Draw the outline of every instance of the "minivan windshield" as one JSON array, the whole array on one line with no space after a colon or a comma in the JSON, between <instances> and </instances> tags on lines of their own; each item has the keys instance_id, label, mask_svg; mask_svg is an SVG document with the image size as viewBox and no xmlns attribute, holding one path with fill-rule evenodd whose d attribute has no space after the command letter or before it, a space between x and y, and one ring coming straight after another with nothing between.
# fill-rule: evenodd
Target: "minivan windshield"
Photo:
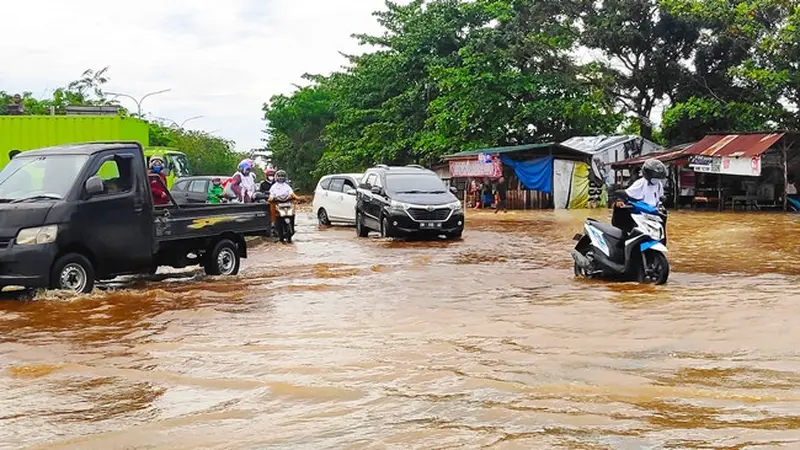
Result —
<instances>
[{"instance_id":1,"label":"minivan windshield","mask_svg":"<svg viewBox=\"0 0 800 450\"><path fill-rule=\"evenodd\" d=\"M73 185L78 175L88 159L87 155L63 155L29 156L21 154L10 161L0 173L0 202L8 202L36 198L42 198L63 199Z\"/></svg>"},{"instance_id":2,"label":"minivan windshield","mask_svg":"<svg viewBox=\"0 0 800 450\"><path fill-rule=\"evenodd\" d=\"M391 175L387 174L386 181L387 184L386 188L387 192L394 194L433 194L446 193L447 189L439 177L435 175L403 174L397 174Z\"/></svg>"}]
</instances>

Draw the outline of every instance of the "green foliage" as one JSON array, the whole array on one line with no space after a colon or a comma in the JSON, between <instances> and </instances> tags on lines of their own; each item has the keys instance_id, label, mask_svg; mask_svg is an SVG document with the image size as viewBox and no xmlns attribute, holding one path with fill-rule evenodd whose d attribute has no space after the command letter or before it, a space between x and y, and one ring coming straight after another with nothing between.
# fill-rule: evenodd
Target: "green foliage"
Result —
<instances>
[{"instance_id":1,"label":"green foliage","mask_svg":"<svg viewBox=\"0 0 800 450\"><path fill-rule=\"evenodd\" d=\"M172 127L168 127L161 123L150 122L150 145L176 148L186 154L195 175L230 175L234 173L239 162L244 157L233 150L233 142L201 131L180 129Z\"/></svg>"},{"instance_id":2,"label":"green foliage","mask_svg":"<svg viewBox=\"0 0 800 450\"><path fill-rule=\"evenodd\" d=\"M34 98L31 92L24 92L20 94L23 100L25 114L34 115L49 115L53 113L57 115L62 115L66 113L65 108L69 106L97 106L110 105L119 106L116 102L107 99L103 91L103 86L110 80L107 76L108 67L96 71L89 69L82 74L80 78L54 90L50 97L40 99ZM15 93L10 93L0 90L0 114L5 114L7 106L12 102L12 98Z\"/></svg>"},{"instance_id":3,"label":"green foliage","mask_svg":"<svg viewBox=\"0 0 800 450\"><path fill-rule=\"evenodd\" d=\"M325 77L307 77L312 83L289 96L276 96L264 108L267 123L267 144L279 166L287 167L298 184L310 189L320 175L336 171L357 171L374 164L435 163L443 155L474 147L566 139L575 134L610 133L618 126L622 117L613 110L613 100L592 80L599 77L593 66L578 66L569 53L574 44L575 21L563 16L564 2L552 0L480 1L439 0L428 2L419 0L403 5L387 2L387 10L375 14L386 31L380 36L357 35L361 43L379 46L378 50L350 59L351 65L344 71Z\"/></svg>"},{"instance_id":4,"label":"green foliage","mask_svg":"<svg viewBox=\"0 0 800 450\"><path fill-rule=\"evenodd\" d=\"M433 163L445 154L471 148L557 140L579 135L633 132L668 145L697 140L709 131L798 128L800 99L800 8L796 0L589 0L415 0L403 5L387 1L385 10L374 14L385 31L378 36L356 35L361 43L377 46L377 50L352 58L348 68L325 77L307 77L311 84L287 96L275 97L265 108L269 149L275 151L277 162L297 172L292 176L310 188L320 174L362 169L373 164ZM661 129L652 130L648 118L659 109L663 110ZM576 55L585 55L588 48L594 60L578 62Z\"/></svg>"},{"instance_id":5,"label":"green foliage","mask_svg":"<svg viewBox=\"0 0 800 450\"><path fill-rule=\"evenodd\" d=\"M743 132L765 130L775 127L774 119L776 112L765 107L748 103L732 102L722 102L716 99L692 97L685 102L678 103L666 111L663 118L662 126L665 131L665 139L670 143L699 141L708 132L738 131Z\"/></svg>"},{"instance_id":6,"label":"green foliage","mask_svg":"<svg viewBox=\"0 0 800 450\"><path fill-rule=\"evenodd\" d=\"M158 122L149 122L150 145L173 147L185 153L196 175L223 175L232 174L243 156L235 152L233 142L201 131L193 131L170 127ZM103 89L109 80L107 67L97 71L87 69L80 78L54 90L49 98L34 98L30 92L20 94L23 99L24 114L35 115L66 114L66 106L95 106L112 105L118 107L121 115L129 116L131 114L114 100L109 100ZM12 102L13 94L0 90L0 113L5 113L8 104Z\"/></svg>"}]
</instances>

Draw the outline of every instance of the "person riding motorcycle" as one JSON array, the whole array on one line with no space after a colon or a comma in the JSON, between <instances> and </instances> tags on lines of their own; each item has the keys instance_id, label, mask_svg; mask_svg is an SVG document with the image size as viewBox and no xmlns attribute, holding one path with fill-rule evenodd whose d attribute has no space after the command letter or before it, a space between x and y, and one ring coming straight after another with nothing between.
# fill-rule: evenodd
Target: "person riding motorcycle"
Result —
<instances>
[{"instance_id":1,"label":"person riding motorcycle","mask_svg":"<svg viewBox=\"0 0 800 450\"><path fill-rule=\"evenodd\" d=\"M279 201L295 200L297 197L290 185L287 182L287 173L283 170L278 170L275 174L275 183L270 187L268 201L271 206L271 214L275 209L275 203ZM294 218L292 218L292 228L294 228ZM291 237L289 237L286 241L291 242Z\"/></svg>"},{"instance_id":2,"label":"person riding motorcycle","mask_svg":"<svg viewBox=\"0 0 800 450\"><path fill-rule=\"evenodd\" d=\"M624 190L618 191L619 200L615 206L612 216L612 225L617 227L627 232L633 229L635 225L629 211L624 206L624 202L639 201L659 210L663 208L661 201L664 195L664 181L668 176L668 170L662 161L653 158L649 158L643 163L642 170L642 177L636 180L631 186ZM666 214L663 214L662 221L663 219L664 232L666 235ZM666 236L662 242L666 243Z\"/></svg>"},{"instance_id":3,"label":"person riding motorcycle","mask_svg":"<svg viewBox=\"0 0 800 450\"><path fill-rule=\"evenodd\" d=\"M171 203L167 189L166 178L164 171L164 161L159 155L153 155L150 159L148 176L150 184L150 188L153 199L154 205L163 205Z\"/></svg>"},{"instance_id":4,"label":"person riding motorcycle","mask_svg":"<svg viewBox=\"0 0 800 450\"><path fill-rule=\"evenodd\" d=\"M230 188L238 201L244 203L248 203L252 201L252 198L256 191L256 184L255 175L252 170L253 168L253 162L249 159L245 159L240 162L237 172L231 178Z\"/></svg>"},{"instance_id":5,"label":"person riding motorcycle","mask_svg":"<svg viewBox=\"0 0 800 450\"><path fill-rule=\"evenodd\" d=\"M275 175L276 171L273 167L269 167L264 171L264 175L265 179L260 185L259 191L263 193L268 194L271 187L275 182Z\"/></svg>"}]
</instances>

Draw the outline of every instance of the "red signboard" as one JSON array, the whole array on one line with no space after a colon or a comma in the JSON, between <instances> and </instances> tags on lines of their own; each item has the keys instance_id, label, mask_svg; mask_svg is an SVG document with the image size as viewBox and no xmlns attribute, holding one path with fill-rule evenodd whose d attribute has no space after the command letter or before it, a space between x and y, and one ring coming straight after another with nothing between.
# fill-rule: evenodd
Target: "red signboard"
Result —
<instances>
[{"instance_id":1,"label":"red signboard","mask_svg":"<svg viewBox=\"0 0 800 450\"><path fill-rule=\"evenodd\" d=\"M450 174L451 178L498 178L502 176L502 164L498 158L492 158L491 163L486 163L472 159L473 160L457 160L449 162Z\"/></svg>"}]
</instances>

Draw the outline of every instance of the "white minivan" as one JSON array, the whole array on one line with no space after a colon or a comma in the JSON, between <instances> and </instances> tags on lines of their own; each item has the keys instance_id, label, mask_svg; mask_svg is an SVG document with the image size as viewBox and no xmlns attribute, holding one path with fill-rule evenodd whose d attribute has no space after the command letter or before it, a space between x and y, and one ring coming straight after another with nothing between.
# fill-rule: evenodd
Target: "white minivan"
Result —
<instances>
[{"instance_id":1,"label":"white minivan","mask_svg":"<svg viewBox=\"0 0 800 450\"><path fill-rule=\"evenodd\" d=\"M356 190L364 174L350 174L333 174L322 177L316 187L313 200L313 210L317 217L320 225L328 226L332 223L341 223L351 225L355 224Z\"/></svg>"}]
</instances>

